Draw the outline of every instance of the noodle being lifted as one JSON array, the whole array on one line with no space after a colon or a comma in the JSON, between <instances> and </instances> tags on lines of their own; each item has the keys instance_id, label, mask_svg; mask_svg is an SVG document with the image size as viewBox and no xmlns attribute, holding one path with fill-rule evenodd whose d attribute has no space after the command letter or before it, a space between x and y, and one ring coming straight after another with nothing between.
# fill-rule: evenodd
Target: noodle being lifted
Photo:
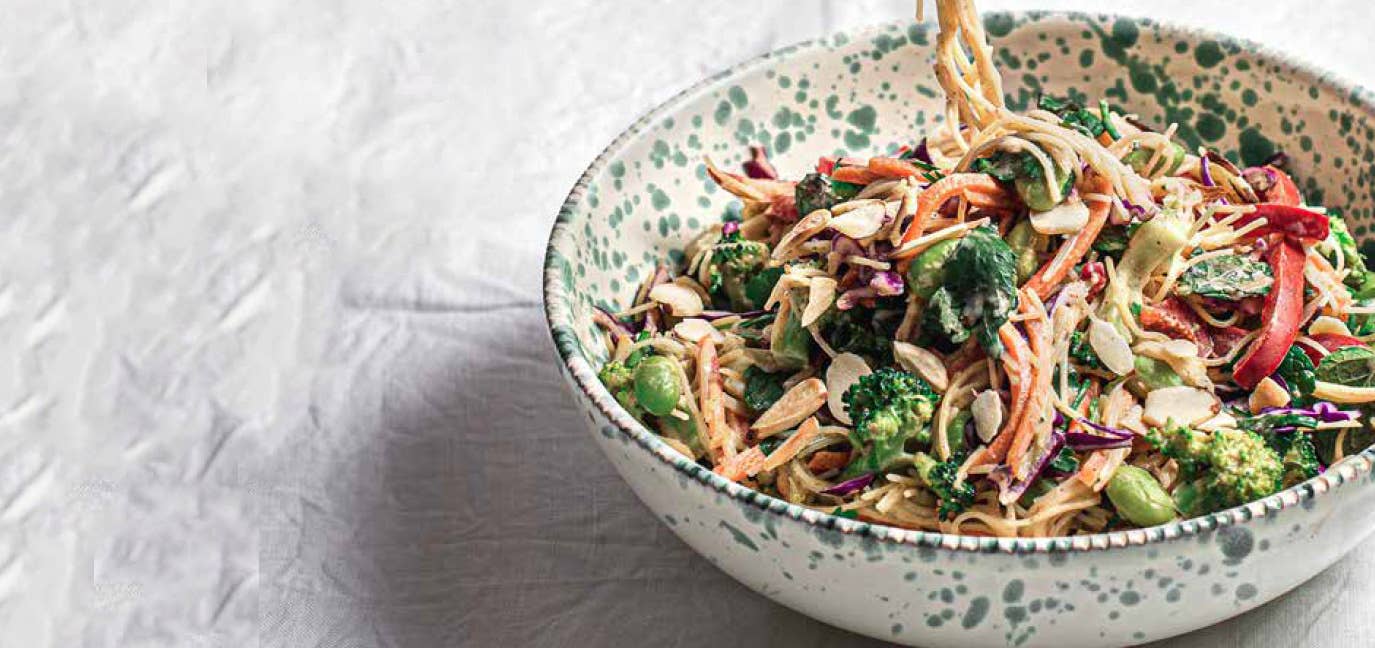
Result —
<instances>
[{"instance_id":1,"label":"noodle being lifted","mask_svg":"<svg viewBox=\"0 0 1375 648\"><path fill-rule=\"evenodd\" d=\"M1043 95L1024 115L1008 111L981 23L970 2L940 0L936 72L947 97L947 126L886 157L824 159L796 182L781 180L759 146L738 175L707 164L709 177L744 203L740 215L704 231L686 247L683 268L658 267L623 313L597 313L611 354L599 377L623 405L676 449L731 480L821 511L902 527L975 535L1058 536L1157 524L1240 505L1313 477L1327 465L1373 442L1367 409L1375 400L1375 282L1338 214L1305 204L1281 161L1242 170L1211 150L1192 151L1100 101L1095 107Z\"/></svg>"}]
</instances>

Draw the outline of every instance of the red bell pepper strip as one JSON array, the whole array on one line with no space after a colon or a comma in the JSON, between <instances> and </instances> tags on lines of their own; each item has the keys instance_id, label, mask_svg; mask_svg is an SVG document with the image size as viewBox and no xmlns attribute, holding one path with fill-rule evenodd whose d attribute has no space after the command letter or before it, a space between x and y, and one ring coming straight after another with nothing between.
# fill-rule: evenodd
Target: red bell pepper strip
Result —
<instances>
[{"instance_id":1,"label":"red bell pepper strip","mask_svg":"<svg viewBox=\"0 0 1375 648\"><path fill-rule=\"evenodd\" d=\"M1255 205L1255 211L1243 215L1232 227L1239 228L1264 217L1267 224L1248 233L1248 239L1271 234L1281 234L1287 237L1311 241L1320 241L1327 238L1329 231L1329 220L1326 215L1296 206L1274 203L1263 203Z\"/></svg>"},{"instance_id":2,"label":"red bell pepper strip","mask_svg":"<svg viewBox=\"0 0 1375 648\"><path fill-rule=\"evenodd\" d=\"M1320 345L1330 353L1342 348L1353 346L1367 346L1359 339L1351 336L1335 333L1320 333L1309 337ZM1310 348L1307 344L1301 344L1300 347L1315 365L1321 361L1322 355L1315 349Z\"/></svg>"},{"instance_id":3,"label":"red bell pepper strip","mask_svg":"<svg viewBox=\"0 0 1375 648\"><path fill-rule=\"evenodd\" d=\"M1247 180L1257 192L1263 202L1294 206L1301 204L1302 199L1298 187L1288 174L1273 166L1266 166L1248 168L1243 173L1243 178Z\"/></svg>"},{"instance_id":4,"label":"red bell pepper strip","mask_svg":"<svg viewBox=\"0 0 1375 648\"><path fill-rule=\"evenodd\" d=\"M830 175L836 165L837 159L833 156L823 156L818 159L816 167L816 172L825 175Z\"/></svg>"},{"instance_id":5,"label":"red bell pepper strip","mask_svg":"<svg viewBox=\"0 0 1375 648\"><path fill-rule=\"evenodd\" d=\"M1185 339L1194 343L1201 357L1209 357L1213 352L1213 340L1207 328L1191 308L1175 297L1170 297L1156 305L1143 305L1138 319L1143 329L1160 332L1177 339Z\"/></svg>"},{"instance_id":6,"label":"red bell pepper strip","mask_svg":"<svg viewBox=\"0 0 1375 648\"><path fill-rule=\"evenodd\" d=\"M1298 336L1304 301L1304 275L1305 253L1296 242L1282 239L1272 246L1268 257L1274 276L1274 283L1266 297L1262 313L1262 327L1258 336L1247 351L1237 362L1233 371L1233 381L1247 389L1253 389L1260 381L1275 372Z\"/></svg>"}]
</instances>

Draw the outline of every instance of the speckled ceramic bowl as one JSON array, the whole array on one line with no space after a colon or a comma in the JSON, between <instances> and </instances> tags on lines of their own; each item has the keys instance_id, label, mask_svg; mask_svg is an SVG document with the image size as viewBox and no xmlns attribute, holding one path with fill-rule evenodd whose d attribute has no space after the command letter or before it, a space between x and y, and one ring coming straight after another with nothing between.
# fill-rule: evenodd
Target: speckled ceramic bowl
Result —
<instances>
[{"instance_id":1,"label":"speckled ceramic bowl","mask_svg":"<svg viewBox=\"0 0 1375 648\"><path fill-rule=\"evenodd\" d=\"M863 157L909 143L938 119L941 101L931 70L932 25L893 24L789 47L727 70L684 92L635 123L592 164L563 205L549 243L544 273L547 315L563 368L598 443L638 496L685 541L735 578L778 602L840 627L899 642L932 646L1042 645L1060 648L1134 644L1186 632L1241 613L1291 589L1333 563L1375 526L1375 450L1350 458L1310 482L1241 508L1159 527L1075 538L994 539L924 533L856 522L798 507L727 482L678 455L624 412L594 377L605 356L590 316L593 304L623 308L656 260L678 252L700 226L719 217L731 198L707 180L700 160L704 153L733 168L749 143L764 142L784 175L799 176L821 155L843 150ZM1254 164L1281 148L1290 154L1309 199L1345 209L1360 236L1368 231L1375 180L1371 96L1250 43L1141 20L1064 14L1000 14L987 17L1011 103L1021 109L1040 91L1108 98L1162 126L1176 121L1184 141L1214 145L1235 159Z\"/></svg>"}]
</instances>

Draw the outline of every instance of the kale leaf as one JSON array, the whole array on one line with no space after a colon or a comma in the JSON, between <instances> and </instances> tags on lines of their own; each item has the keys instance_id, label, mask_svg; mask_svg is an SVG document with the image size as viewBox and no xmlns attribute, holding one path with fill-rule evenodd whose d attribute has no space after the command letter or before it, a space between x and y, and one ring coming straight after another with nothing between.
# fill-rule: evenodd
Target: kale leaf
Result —
<instances>
[{"instance_id":1,"label":"kale leaf","mask_svg":"<svg viewBox=\"0 0 1375 648\"><path fill-rule=\"evenodd\" d=\"M989 357L1000 357L1003 349L996 332L1007 320L1017 305L1016 282L1016 255L992 226L985 226L970 231L962 240L951 258L944 288L949 294L952 306L957 303L961 306L960 319L965 328L970 329Z\"/></svg>"}]
</instances>

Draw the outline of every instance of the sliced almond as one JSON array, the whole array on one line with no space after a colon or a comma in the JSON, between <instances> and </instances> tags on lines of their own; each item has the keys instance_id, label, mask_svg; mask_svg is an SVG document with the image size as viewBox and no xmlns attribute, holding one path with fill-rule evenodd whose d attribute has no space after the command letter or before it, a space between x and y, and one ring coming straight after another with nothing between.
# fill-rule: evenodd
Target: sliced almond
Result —
<instances>
[{"instance_id":1,"label":"sliced almond","mask_svg":"<svg viewBox=\"0 0 1375 648\"><path fill-rule=\"evenodd\" d=\"M816 378L809 378L800 382L788 391L755 421L751 427L756 433L757 437L761 439L791 428L816 412L827 401L827 391L825 383Z\"/></svg>"},{"instance_id":2,"label":"sliced almond","mask_svg":"<svg viewBox=\"0 0 1375 648\"><path fill-rule=\"evenodd\" d=\"M1332 334L1347 336L1351 336L1351 332L1347 326L1343 321L1336 318L1324 315L1316 318L1310 326L1308 330L1309 335Z\"/></svg>"},{"instance_id":3,"label":"sliced almond","mask_svg":"<svg viewBox=\"0 0 1375 648\"><path fill-rule=\"evenodd\" d=\"M808 302L802 313L801 322L802 326L806 327L817 321L831 306L835 302L837 281L829 277L815 277L810 280L808 286Z\"/></svg>"},{"instance_id":4,"label":"sliced almond","mask_svg":"<svg viewBox=\"0 0 1375 648\"><path fill-rule=\"evenodd\" d=\"M1212 382L1207 373L1207 367L1198 356L1197 345L1187 340L1174 339L1164 342L1149 340L1138 343L1133 349L1135 353L1167 363L1175 373L1189 385L1204 388L1211 388Z\"/></svg>"},{"instance_id":5,"label":"sliced almond","mask_svg":"<svg viewBox=\"0 0 1375 648\"><path fill-rule=\"evenodd\" d=\"M865 239L877 233L886 221L888 216L885 205L882 201L875 200L871 201L854 201L835 206L832 211L833 217L830 223L830 228L853 239ZM862 203L852 207L846 207L856 203Z\"/></svg>"},{"instance_id":6,"label":"sliced almond","mask_svg":"<svg viewBox=\"0 0 1375 648\"><path fill-rule=\"evenodd\" d=\"M655 286L649 293L649 298L653 301L667 307L672 315L680 317L689 317L701 314L703 310L703 302L700 296L690 288L674 283L666 283Z\"/></svg>"},{"instance_id":7,"label":"sliced almond","mask_svg":"<svg viewBox=\"0 0 1375 648\"><path fill-rule=\"evenodd\" d=\"M869 375L872 371L863 358L853 353L841 353L834 357L826 372L827 405L833 417L845 425L852 425L852 420L848 413L848 409L843 400L844 394L864 376Z\"/></svg>"},{"instance_id":8,"label":"sliced almond","mask_svg":"<svg viewBox=\"0 0 1375 648\"><path fill-rule=\"evenodd\" d=\"M939 356L924 348L902 341L894 341L892 346L895 361L906 370L923 378L937 391L943 393L949 387L949 379L947 370Z\"/></svg>"},{"instance_id":9,"label":"sliced almond","mask_svg":"<svg viewBox=\"0 0 1375 648\"><path fill-rule=\"evenodd\" d=\"M971 412L975 425L976 432L980 440L986 443L991 442L998 432L1003 422L1003 408L1001 399L995 390L985 390L977 395L971 405Z\"/></svg>"},{"instance_id":10,"label":"sliced almond","mask_svg":"<svg viewBox=\"0 0 1375 648\"><path fill-rule=\"evenodd\" d=\"M1291 395L1274 380L1269 377L1265 377L1257 384L1248 400L1248 407L1253 414L1257 414L1267 407L1282 407L1290 403Z\"/></svg>"},{"instance_id":11,"label":"sliced almond","mask_svg":"<svg viewBox=\"0 0 1375 648\"><path fill-rule=\"evenodd\" d=\"M1142 417L1145 423L1154 426L1163 426L1170 422L1180 425L1195 425L1211 418L1220 411L1221 403L1215 395L1206 390L1184 386L1177 386L1154 390L1147 394L1144 413Z\"/></svg>"},{"instance_id":12,"label":"sliced almond","mask_svg":"<svg viewBox=\"0 0 1375 648\"><path fill-rule=\"evenodd\" d=\"M831 213L824 209L818 209L805 216L794 225L789 231L784 234L772 251L771 256L774 260L783 260L788 259L800 244L826 228L831 220Z\"/></svg>"},{"instance_id":13,"label":"sliced almond","mask_svg":"<svg viewBox=\"0 0 1375 648\"><path fill-rule=\"evenodd\" d=\"M1128 342L1112 324L1095 317L1091 318L1088 332L1090 345L1106 367L1118 375L1123 377L1134 371L1135 357Z\"/></svg>"},{"instance_id":14,"label":"sliced almond","mask_svg":"<svg viewBox=\"0 0 1375 648\"><path fill-rule=\"evenodd\" d=\"M1236 429L1238 422L1236 418L1227 412L1223 411L1200 423L1195 426L1198 430L1210 432L1223 428Z\"/></svg>"},{"instance_id":15,"label":"sliced almond","mask_svg":"<svg viewBox=\"0 0 1375 648\"><path fill-rule=\"evenodd\" d=\"M1064 235L1076 233L1081 230L1087 225L1089 214L1089 209L1084 203L1078 200L1067 200L1046 212L1030 212L1031 227L1040 234L1049 235Z\"/></svg>"},{"instance_id":16,"label":"sliced almond","mask_svg":"<svg viewBox=\"0 0 1375 648\"><path fill-rule=\"evenodd\" d=\"M683 320L673 327L674 334L686 341L696 344L704 338L710 338L712 342L720 343L725 341L725 335L706 320L695 318L689 318Z\"/></svg>"}]
</instances>

